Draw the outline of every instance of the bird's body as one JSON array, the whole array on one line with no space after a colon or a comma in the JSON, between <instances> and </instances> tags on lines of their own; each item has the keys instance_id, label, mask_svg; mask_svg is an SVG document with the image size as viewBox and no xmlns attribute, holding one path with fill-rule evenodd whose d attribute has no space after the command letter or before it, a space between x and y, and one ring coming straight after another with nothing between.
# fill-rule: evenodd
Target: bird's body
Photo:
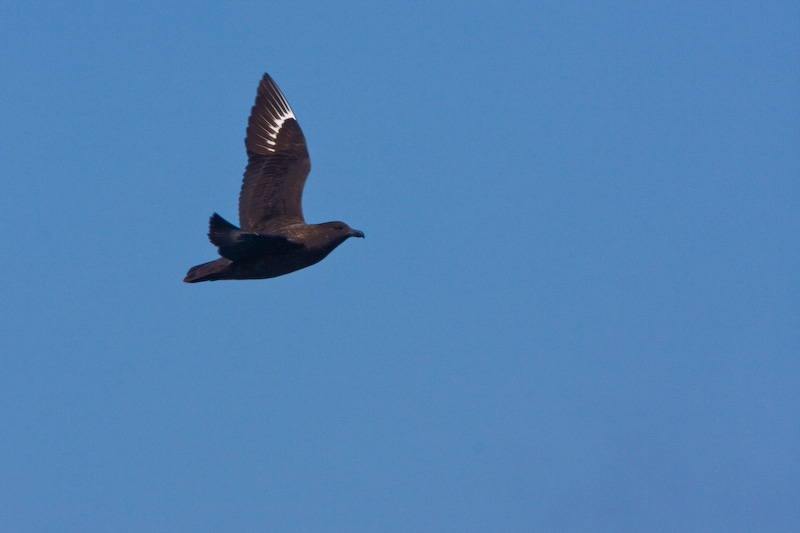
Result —
<instances>
[{"instance_id":1,"label":"bird's body","mask_svg":"<svg viewBox=\"0 0 800 533\"><path fill-rule=\"evenodd\" d=\"M310 167L310 163L305 139L292 111L278 87L268 75L264 74L251 112L245 140L248 158L239 201L240 228L231 224L215 213L211 218L209 228L209 239L217 248L222 258L190 268L184 281L189 283L229 279L259 279L275 277L301 269L319 262L348 237L364 237L363 233L352 229L342 222L331 222L320 224L306 224L303 217L301 203L303 189Z\"/></svg>"}]
</instances>

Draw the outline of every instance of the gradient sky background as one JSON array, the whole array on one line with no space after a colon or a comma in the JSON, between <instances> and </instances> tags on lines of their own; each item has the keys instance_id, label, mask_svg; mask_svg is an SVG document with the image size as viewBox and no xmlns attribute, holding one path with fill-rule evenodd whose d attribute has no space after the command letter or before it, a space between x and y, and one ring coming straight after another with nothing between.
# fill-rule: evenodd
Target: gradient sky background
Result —
<instances>
[{"instance_id":1,"label":"gradient sky background","mask_svg":"<svg viewBox=\"0 0 800 533\"><path fill-rule=\"evenodd\" d=\"M3 242L0 396L0 525L7 531L789 531L800 522L800 6L797 2L358 2L71 2L5 3L0 10L0 159ZM272 75L292 105L308 141L312 164L303 205L308 221L344 220L367 237L346 242L320 264L276 280L182 284L187 268L217 257L205 234L212 211L236 221L247 117L263 71Z\"/></svg>"}]
</instances>

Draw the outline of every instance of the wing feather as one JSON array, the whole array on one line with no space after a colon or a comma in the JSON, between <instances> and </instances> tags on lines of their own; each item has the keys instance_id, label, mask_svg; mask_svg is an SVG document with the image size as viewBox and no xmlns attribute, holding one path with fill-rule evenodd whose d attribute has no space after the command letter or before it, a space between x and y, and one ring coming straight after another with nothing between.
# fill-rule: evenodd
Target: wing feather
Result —
<instances>
[{"instance_id":1,"label":"wing feather","mask_svg":"<svg viewBox=\"0 0 800 533\"><path fill-rule=\"evenodd\" d=\"M278 218L295 219L300 222L304 222L302 211L302 194L305 182L310 169L310 162L305 139L294 114L284 96L269 75L265 73L259 85L255 103L251 111L245 141L248 158L239 200L239 218L242 231L262 231L270 220Z\"/></svg>"}]
</instances>

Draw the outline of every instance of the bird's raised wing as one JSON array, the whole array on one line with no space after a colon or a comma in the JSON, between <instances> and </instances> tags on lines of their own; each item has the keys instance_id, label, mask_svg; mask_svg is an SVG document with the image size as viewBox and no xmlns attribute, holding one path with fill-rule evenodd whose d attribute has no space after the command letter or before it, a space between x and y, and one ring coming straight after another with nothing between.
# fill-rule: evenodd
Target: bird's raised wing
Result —
<instances>
[{"instance_id":1,"label":"bird's raised wing","mask_svg":"<svg viewBox=\"0 0 800 533\"><path fill-rule=\"evenodd\" d=\"M280 90L268 74L264 75L259 85L255 103L251 111L245 141L248 159L239 200L239 219L242 230L257 232L263 230L268 221L281 217L303 222L301 199L305 182L310 169L310 162L305 139L293 112Z\"/></svg>"}]
</instances>

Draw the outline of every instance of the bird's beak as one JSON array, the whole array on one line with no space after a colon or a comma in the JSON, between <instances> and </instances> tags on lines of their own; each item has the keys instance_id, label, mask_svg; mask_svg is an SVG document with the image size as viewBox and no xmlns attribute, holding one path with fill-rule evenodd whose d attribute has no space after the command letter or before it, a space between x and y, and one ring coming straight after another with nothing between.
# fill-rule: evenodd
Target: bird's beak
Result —
<instances>
[{"instance_id":1,"label":"bird's beak","mask_svg":"<svg viewBox=\"0 0 800 533\"><path fill-rule=\"evenodd\" d=\"M358 230L352 230L349 234L350 237L366 238L363 232Z\"/></svg>"}]
</instances>

